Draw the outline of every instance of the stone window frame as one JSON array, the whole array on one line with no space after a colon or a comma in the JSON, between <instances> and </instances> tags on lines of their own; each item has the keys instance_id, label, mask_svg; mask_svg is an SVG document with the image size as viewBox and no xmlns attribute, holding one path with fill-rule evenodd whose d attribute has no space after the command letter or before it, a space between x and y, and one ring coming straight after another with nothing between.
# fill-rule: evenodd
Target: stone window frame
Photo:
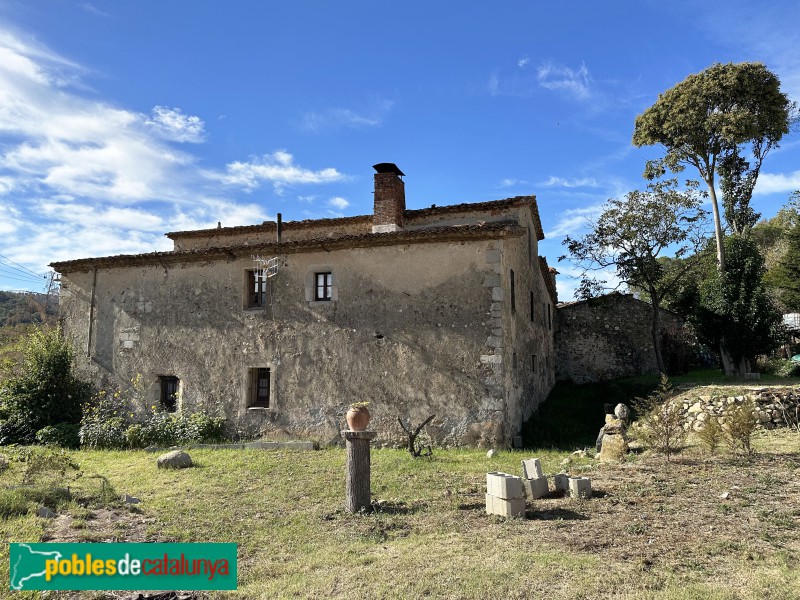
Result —
<instances>
[{"instance_id":1,"label":"stone window frame","mask_svg":"<svg viewBox=\"0 0 800 600\"><path fill-rule=\"evenodd\" d=\"M268 361L260 361L257 363L250 364L245 370L243 377L243 384L244 396L243 401L244 407L244 411L260 411L273 412L277 410L277 373L275 363ZM269 373L269 398L267 406L256 405L252 402L256 391L254 385L257 381L257 373L259 369L267 369Z\"/></svg>"},{"instance_id":2,"label":"stone window frame","mask_svg":"<svg viewBox=\"0 0 800 600\"><path fill-rule=\"evenodd\" d=\"M304 281L304 286L305 300L310 306L327 307L333 306L339 301L338 286L338 279L335 268L330 264L316 264L308 266ZM317 274L330 274L330 299L318 300L316 295L317 289Z\"/></svg>"}]
</instances>

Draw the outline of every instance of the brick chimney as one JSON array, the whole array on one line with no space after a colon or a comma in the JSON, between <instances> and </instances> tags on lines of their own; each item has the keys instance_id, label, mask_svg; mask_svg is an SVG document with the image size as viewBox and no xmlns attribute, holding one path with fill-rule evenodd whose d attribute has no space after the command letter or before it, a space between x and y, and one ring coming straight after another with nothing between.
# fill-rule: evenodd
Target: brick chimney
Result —
<instances>
[{"instance_id":1,"label":"brick chimney","mask_svg":"<svg viewBox=\"0 0 800 600\"><path fill-rule=\"evenodd\" d=\"M374 211L372 233L381 233L402 230L405 208L405 192L402 178L404 174L394 163L380 163L373 166L376 171L374 178Z\"/></svg>"}]
</instances>

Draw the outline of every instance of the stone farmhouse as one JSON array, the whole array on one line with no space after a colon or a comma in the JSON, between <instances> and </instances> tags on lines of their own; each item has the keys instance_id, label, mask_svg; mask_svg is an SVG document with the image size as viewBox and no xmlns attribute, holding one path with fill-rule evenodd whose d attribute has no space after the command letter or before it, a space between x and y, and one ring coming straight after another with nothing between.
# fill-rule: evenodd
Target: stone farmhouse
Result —
<instances>
[{"instance_id":1,"label":"stone farmhouse","mask_svg":"<svg viewBox=\"0 0 800 600\"><path fill-rule=\"evenodd\" d=\"M79 371L100 385L125 384L138 374L148 386L149 400L171 410L204 410L225 415L231 427L244 432L330 442L338 441L345 411L351 402L368 401L379 443L392 444L403 439L397 417L418 423L435 413L427 430L438 445L506 446L554 385L555 272L537 252L537 243L544 238L535 196L407 210L403 174L393 163L376 164L373 215L288 222L266 222L256 225L167 233L175 245L172 251L71 260L50 265L61 274L61 316L65 333L75 346Z\"/></svg>"}]
</instances>

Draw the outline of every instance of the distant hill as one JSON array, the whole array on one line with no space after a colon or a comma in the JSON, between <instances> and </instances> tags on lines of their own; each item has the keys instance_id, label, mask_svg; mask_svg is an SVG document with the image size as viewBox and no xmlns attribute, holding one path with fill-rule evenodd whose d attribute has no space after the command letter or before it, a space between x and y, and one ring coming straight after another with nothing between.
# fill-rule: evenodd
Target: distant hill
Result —
<instances>
[{"instance_id":1,"label":"distant hill","mask_svg":"<svg viewBox=\"0 0 800 600\"><path fill-rule=\"evenodd\" d=\"M45 294L30 292L16 292L0 291L0 326L12 326L21 324L40 323L57 315L57 296L48 298Z\"/></svg>"}]
</instances>

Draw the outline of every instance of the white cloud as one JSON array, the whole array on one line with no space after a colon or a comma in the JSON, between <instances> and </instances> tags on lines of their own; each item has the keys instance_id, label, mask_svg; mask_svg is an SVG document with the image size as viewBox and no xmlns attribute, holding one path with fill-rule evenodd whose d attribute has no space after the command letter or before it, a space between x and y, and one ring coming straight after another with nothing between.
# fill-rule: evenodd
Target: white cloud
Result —
<instances>
[{"instance_id":1,"label":"white cloud","mask_svg":"<svg viewBox=\"0 0 800 600\"><path fill-rule=\"evenodd\" d=\"M268 154L248 162L237 161L227 165L225 174L218 175L210 174L211 177L217 177L223 182L229 185L237 185L249 191L258 188L262 182L271 182L279 193L286 185L303 184L320 184L343 180L345 176L334 168L327 168L316 171L300 167L294 164L294 157L285 150L278 150L272 154Z\"/></svg>"},{"instance_id":2,"label":"white cloud","mask_svg":"<svg viewBox=\"0 0 800 600\"><path fill-rule=\"evenodd\" d=\"M540 86L550 90L561 91L577 100L585 100L591 97L590 78L589 71L584 63L577 69L572 69L566 66L557 64L551 62L547 62L539 66L537 70L538 82Z\"/></svg>"},{"instance_id":3,"label":"white cloud","mask_svg":"<svg viewBox=\"0 0 800 600\"><path fill-rule=\"evenodd\" d=\"M312 111L305 114L302 118L301 125L302 129L315 133L340 129L360 129L380 126L392 108L395 102L383 99L373 100L369 107L362 111L356 111L350 108L330 108L319 111Z\"/></svg>"},{"instance_id":4,"label":"white cloud","mask_svg":"<svg viewBox=\"0 0 800 600\"><path fill-rule=\"evenodd\" d=\"M204 141L204 123L198 116L184 115L179 108L169 108L161 106L155 106L152 110L152 118L148 122L154 130L166 139L178 142L200 143Z\"/></svg>"},{"instance_id":5,"label":"white cloud","mask_svg":"<svg viewBox=\"0 0 800 600\"><path fill-rule=\"evenodd\" d=\"M582 178L568 179L555 176L550 176L547 180L540 184L541 185L547 187L561 187L568 188L591 187L598 187L598 182L593 178Z\"/></svg>"},{"instance_id":6,"label":"white cloud","mask_svg":"<svg viewBox=\"0 0 800 600\"><path fill-rule=\"evenodd\" d=\"M103 11L98 8L91 3L87 2L82 2L78 4L79 8L84 11L93 15L108 18L112 15Z\"/></svg>"},{"instance_id":7,"label":"white cloud","mask_svg":"<svg viewBox=\"0 0 800 600\"><path fill-rule=\"evenodd\" d=\"M566 210L560 213L558 222L554 225L552 229L545 234L545 238L554 238L573 234L580 231L586 227L592 219L598 216L602 210L602 204L595 204L597 205Z\"/></svg>"},{"instance_id":8,"label":"white cloud","mask_svg":"<svg viewBox=\"0 0 800 600\"><path fill-rule=\"evenodd\" d=\"M202 143L205 125L200 117L184 113L181 109L158 105L147 115L98 100L82 81L88 71L38 44L0 27L0 253L36 272L45 272L48 262L86 257L171 249L171 242L163 236L163 232L215 227L219 221L228 226L258 223L267 217L264 205L230 199L223 184L238 184L248 191L267 180L279 191L285 185L337 182L345 176L334 168L311 170L295 164L293 156L284 150L249 162L231 162L225 169L198 171L194 154L178 150L176 143ZM20 287L19 283L5 280L0 273L0 288Z\"/></svg>"},{"instance_id":9,"label":"white cloud","mask_svg":"<svg viewBox=\"0 0 800 600\"><path fill-rule=\"evenodd\" d=\"M350 203L345 198L339 197L332 197L328 202L329 207L334 208L339 210L343 210L347 208Z\"/></svg>"},{"instance_id":10,"label":"white cloud","mask_svg":"<svg viewBox=\"0 0 800 600\"><path fill-rule=\"evenodd\" d=\"M786 174L780 173L760 173L754 191L754 195L764 195L776 193L789 193L800 189L800 170Z\"/></svg>"},{"instance_id":11,"label":"white cloud","mask_svg":"<svg viewBox=\"0 0 800 600\"><path fill-rule=\"evenodd\" d=\"M512 187L522 185L527 185L529 181L519 179L511 178L504 178L499 182L499 187L504 188Z\"/></svg>"},{"instance_id":12,"label":"white cloud","mask_svg":"<svg viewBox=\"0 0 800 600\"><path fill-rule=\"evenodd\" d=\"M518 58L517 64L519 68L524 68L530 63L530 59L527 57L523 57L519 59Z\"/></svg>"}]
</instances>

